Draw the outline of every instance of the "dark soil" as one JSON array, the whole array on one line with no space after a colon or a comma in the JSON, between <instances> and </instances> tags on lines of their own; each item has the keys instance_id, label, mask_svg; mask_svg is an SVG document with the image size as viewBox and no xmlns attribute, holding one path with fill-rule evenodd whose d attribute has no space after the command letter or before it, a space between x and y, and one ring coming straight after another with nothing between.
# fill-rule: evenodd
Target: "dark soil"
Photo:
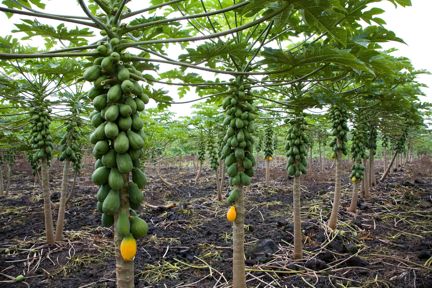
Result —
<instances>
[{"instance_id":1,"label":"dark soil","mask_svg":"<svg viewBox=\"0 0 432 288\"><path fill-rule=\"evenodd\" d=\"M291 257L293 237L291 182L283 171L284 164L280 160L273 162L272 181L268 186L264 182L264 172L260 165L251 189L247 194L246 244L247 287L432 287L432 159L424 158L407 164L401 170L395 171L384 181L372 189L372 200L360 201L358 214L353 215L344 211L350 202L351 189L347 162L343 183L343 201L339 216L338 229L331 232L325 225L330 213L334 179L329 166L325 173L312 172L302 180L302 225L304 233L305 260L293 261ZM41 194L34 182L28 164L21 160L14 167L10 195L0 197L0 287L115 287L115 260L111 229L99 227L100 215L96 210L96 189L86 177L81 177L67 210L64 241L51 246L44 244L44 230ZM205 169L197 184L194 180L193 168L183 163L182 167L170 165L162 168L162 174L174 187L165 186L151 167L147 169L151 184L145 189L147 203L154 205L177 204L173 209L156 209L143 205L139 214L150 224L149 236L138 241L139 249L135 262L136 287L230 287L231 271L231 224L224 219L228 205L215 200L214 173ZM61 176L61 163L54 162L51 171L51 185L55 220ZM24 274L25 282L13 284L11 279ZM82 173L88 175L92 168L89 162Z\"/></svg>"}]
</instances>

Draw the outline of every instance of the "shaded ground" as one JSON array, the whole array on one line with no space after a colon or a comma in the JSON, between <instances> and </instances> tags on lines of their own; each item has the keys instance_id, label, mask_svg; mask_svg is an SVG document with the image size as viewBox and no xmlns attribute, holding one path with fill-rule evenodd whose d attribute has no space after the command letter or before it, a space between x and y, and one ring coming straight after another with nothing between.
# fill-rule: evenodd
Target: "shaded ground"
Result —
<instances>
[{"instance_id":1,"label":"shaded ground","mask_svg":"<svg viewBox=\"0 0 432 288\"><path fill-rule=\"evenodd\" d=\"M291 258L292 249L291 184L282 169L283 163L273 170L273 180L268 187L262 182L264 173L260 168L247 198L246 242L248 287L432 287L432 160L424 159L407 165L402 171L393 172L387 180L373 189L373 200L366 202L360 201L358 215L352 215L340 210L338 229L335 233L327 230L325 223L330 213L333 186L331 173L314 173L302 181L302 210L305 250L305 260L293 262ZM66 213L65 241L52 246L44 245L42 198L35 188L27 166L20 162L14 169L10 196L0 198L0 287L115 287L114 258L111 229L98 227L100 216L95 207L96 188L83 179L76 190ZM162 175L173 184L172 188L163 185L153 170L149 168L150 184L146 189L146 201L154 205L176 202L176 208L166 210L143 207L139 213L151 226L149 236L139 241L139 250L135 261L136 287L228 287L231 276L231 226L225 219L227 204L215 202L214 175L207 170L196 184L193 180L194 176L191 167L162 167ZM343 206L348 207L351 192L349 183L344 182ZM7 283L9 277L14 277L21 274L25 276L25 283ZM54 192L60 186L53 172L51 184ZM58 163L53 165L53 171L61 171ZM58 194L54 193L52 201L57 202Z\"/></svg>"}]
</instances>

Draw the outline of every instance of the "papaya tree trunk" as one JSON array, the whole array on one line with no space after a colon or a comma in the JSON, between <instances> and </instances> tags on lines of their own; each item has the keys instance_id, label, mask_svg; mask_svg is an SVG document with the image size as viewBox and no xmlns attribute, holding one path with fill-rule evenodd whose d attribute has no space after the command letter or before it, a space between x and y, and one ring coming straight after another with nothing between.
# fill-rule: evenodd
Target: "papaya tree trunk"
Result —
<instances>
[{"instance_id":1,"label":"papaya tree trunk","mask_svg":"<svg viewBox=\"0 0 432 288\"><path fill-rule=\"evenodd\" d=\"M302 259L303 257L302 231L301 230L301 209L300 198L301 194L300 187L300 177L294 177L293 182L293 208L294 230L294 250L293 259Z\"/></svg>"},{"instance_id":2,"label":"papaya tree trunk","mask_svg":"<svg viewBox=\"0 0 432 288\"><path fill-rule=\"evenodd\" d=\"M74 173L74 176L71 188L69 189L69 193L67 195L66 204L66 206L74 192L76 185L76 184L78 173L76 170Z\"/></svg>"},{"instance_id":3,"label":"papaya tree trunk","mask_svg":"<svg viewBox=\"0 0 432 288\"><path fill-rule=\"evenodd\" d=\"M393 157L389 165L380 179L380 182L382 182L388 175L394 162L396 158L398 153L396 152L395 152Z\"/></svg>"},{"instance_id":4,"label":"papaya tree trunk","mask_svg":"<svg viewBox=\"0 0 432 288\"><path fill-rule=\"evenodd\" d=\"M197 182L201 174L202 168L202 163L200 160L198 163L197 173L195 178L194 181Z\"/></svg>"},{"instance_id":5,"label":"papaya tree trunk","mask_svg":"<svg viewBox=\"0 0 432 288\"><path fill-rule=\"evenodd\" d=\"M224 186L224 181L225 167L224 160L220 160L219 167L220 167L219 176L219 189L218 193L223 194Z\"/></svg>"},{"instance_id":6,"label":"papaya tree trunk","mask_svg":"<svg viewBox=\"0 0 432 288\"><path fill-rule=\"evenodd\" d=\"M362 194L365 199L371 198L370 197L370 193L369 180L369 170L370 170L368 166L368 160L367 158L363 160L363 164L365 168L363 182L364 183L363 188Z\"/></svg>"},{"instance_id":7,"label":"papaya tree trunk","mask_svg":"<svg viewBox=\"0 0 432 288\"><path fill-rule=\"evenodd\" d=\"M352 197L350 205L347 211L354 213L356 212L358 199L358 181L354 182L356 183L353 183L352 193Z\"/></svg>"},{"instance_id":8,"label":"papaya tree trunk","mask_svg":"<svg viewBox=\"0 0 432 288\"><path fill-rule=\"evenodd\" d=\"M60 201L56 226L55 240L57 241L61 241L63 239L63 235L64 223L66 206L68 190L68 174L70 167L70 162L69 160L65 160L63 170L63 175L62 179L61 192Z\"/></svg>"},{"instance_id":9,"label":"papaya tree trunk","mask_svg":"<svg viewBox=\"0 0 432 288\"><path fill-rule=\"evenodd\" d=\"M5 191L5 195L7 195L9 194L9 190L11 179L11 174L12 168L10 163L7 163L6 166L6 174Z\"/></svg>"},{"instance_id":10,"label":"papaya tree trunk","mask_svg":"<svg viewBox=\"0 0 432 288\"><path fill-rule=\"evenodd\" d=\"M3 195L7 194L5 192L4 186L5 188L4 183L5 183L4 180L3 170L3 166L4 165L0 164L0 195Z\"/></svg>"},{"instance_id":11,"label":"papaya tree trunk","mask_svg":"<svg viewBox=\"0 0 432 288\"><path fill-rule=\"evenodd\" d=\"M324 170L324 164L322 154L322 149L321 142L319 142L319 154L320 168L320 172L323 172Z\"/></svg>"},{"instance_id":12,"label":"papaya tree trunk","mask_svg":"<svg viewBox=\"0 0 432 288\"><path fill-rule=\"evenodd\" d=\"M268 185L270 181L270 161L269 159L265 159L265 183Z\"/></svg>"},{"instance_id":13,"label":"papaya tree trunk","mask_svg":"<svg viewBox=\"0 0 432 288\"><path fill-rule=\"evenodd\" d=\"M370 151L369 164L369 187L372 187L376 185L376 181L374 165L374 151L372 150Z\"/></svg>"},{"instance_id":14,"label":"papaya tree trunk","mask_svg":"<svg viewBox=\"0 0 432 288\"><path fill-rule=\"evenodd\" d=\"M342 154L341 150L336 152L335 167L335 190L333 204L331 214L329 220L328 225L331 229L335 229L337 224L338 212L340 203L341 195L341 179L340 175L341 171L341 162Z\"/></svg>"},{"instance_id":15,"label":"papaya tree trunk","mask_svg":"<svg viewBox=\"0 0 432 288\"><path fill-rule=\"evenodd\" d=\"M119 234L117 230L117 224L119 216L119 213L114 215L114 238L116 253L115 251L116 259L116 288L134 288L134 261L124 261L120 253L120 245L122 238ZM125 210L129 211L128 186L126 185L120 190L120 210ZM124 173L123 178L125 183L128 183L129 179L129 175Z\"/></svg>"},{"instance_id":16,"label":"papaya tree trunk","mask_svg":"<svg viewBox=\"0 0 432 288\"><path fill-rule=\"evenodd\" d=\"M43 158L41 162L41 168L40 166L41 176L42 192L44 203L44 217L46 236L48 244L54 244L54 228L51 208L51 204L49 187L48 168L48 163L46 158Z\"/></svg>"},{"instance_id":17,"label":"papaya tree trunk","mask_svg":"<svg viewBox=\"0 0 432 288\"><path fill-rule=\"evenodd\" d=\"M308 168L308 169L310 173L313 169L313 148L311 145L309 148L309 153Z\"/></svg>"},{"instance_id":18,"label":"papaya tree trunk","mask_svg":"<svg viewBox=\"0 0 432 288\"><path fill-rule=\"evenodd\" d=\"M220 172L219 169L220 171L219 167L215 172L216 176L216 183L217 195L217 199L218 201L222 201L222 196L221 189L219 187L221 183L220 184L219 176Z\"/></svg>"},{"instance_id":19,"label":"papaya tree trunk","mask_svg":"<svg viewBox=\"0 0 432 288\"><path fill-rule=\"evenodd\" d=\"M383 153L384 163L384 167L383 171L385 172L387 169L387 163L388 165L387 161L388 163L387 158L387 148L385 147L383 147Z\"/></svg>"},{"instance_id":20,"label":"papaya tree trunk","mask_svg":"<svg viewBox=\"0 0 432 288\"><path fill-rule=\"evenodd\" d=\"M237 189L239 189L239 197L236 202L236 208L237 216L233 224L233 284L232 288L246 288L245 262L244 245L244 232L245 210L244 188L241 186L236 186Z\"/></svg>"}]
</instances>

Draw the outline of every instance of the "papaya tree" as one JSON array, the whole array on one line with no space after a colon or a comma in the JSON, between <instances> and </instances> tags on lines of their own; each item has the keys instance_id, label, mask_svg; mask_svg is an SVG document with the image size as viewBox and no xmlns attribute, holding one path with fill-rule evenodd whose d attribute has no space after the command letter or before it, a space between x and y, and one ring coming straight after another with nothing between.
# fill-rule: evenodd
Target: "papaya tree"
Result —
<instances>
[{"instance_id":1,"label":"papaya tree","mask_svg":"<svg viewBox=\"0 0 432 288\"><path fill-rule=\"evenodd\" d=\"M268 186L270 179L270 162L272 161L273 157L274 150L273 139L274 135L273 128L271 121L266 124L265 130L264 141L264 146L263 153L264 151L265 169L265 182Z\"/></svg>"}]
</instances>

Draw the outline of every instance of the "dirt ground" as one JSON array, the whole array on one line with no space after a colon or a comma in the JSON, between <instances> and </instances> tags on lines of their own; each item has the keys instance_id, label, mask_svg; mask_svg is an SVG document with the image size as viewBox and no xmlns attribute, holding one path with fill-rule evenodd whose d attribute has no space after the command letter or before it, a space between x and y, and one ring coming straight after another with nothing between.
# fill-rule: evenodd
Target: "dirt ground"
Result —
<instances>
[{"instance_id":1,"label":"dirt ground","mask_svg":"<svg viewBox=\"0 0 432 288\"><path fill-rule=\"evenodd\" d=\"M302 180L302 226L304 233L305 260L295 261L291 259L293 239L291 180L285 174L282 161L272 163L272 179L269 185L264 184L264 172L260 164L250 190L247 194L246 245L248 287L407 287L432 288L432 160L427 157L405 165L400 171L393 171L387 179L372 189L372 200L359 202L359 212L355 216L344 211L350 202L351 188L346 164L343 185L343 198L337 230L333 233L326 228L326 221L330 215L333 192L333 174L329 166L322 174L315 169ZM68 206L65 228L65 241L49 246L44 243L43 202L39 189L35 187L28 164L21 160L14 165L10 195L0 197L0 287L115 287L115 263L111 229L100 227L100 213L96 211L96 187L89 182L88 177L81 177ZM156 209L143 205L139 213L150 225L149 235L138 242L139 249L135 262L136 287L230 287L231 271L231 224L224 219L228 205L215 200L215 174L206 168L196 184L193 179L195 175L192 166L164 165L161 170L163 177L173 185L169 187L161 181L152 167L147 168L150 182L145 190L146 202L153 205L176 203L176 207L171 209ZM53 163L50 179L54 208L59 199L61 163ZM10 283L17 275L25 275L25 282ZM92 170L89 162L84 173Z\"/></svg>"}]
</instances>

